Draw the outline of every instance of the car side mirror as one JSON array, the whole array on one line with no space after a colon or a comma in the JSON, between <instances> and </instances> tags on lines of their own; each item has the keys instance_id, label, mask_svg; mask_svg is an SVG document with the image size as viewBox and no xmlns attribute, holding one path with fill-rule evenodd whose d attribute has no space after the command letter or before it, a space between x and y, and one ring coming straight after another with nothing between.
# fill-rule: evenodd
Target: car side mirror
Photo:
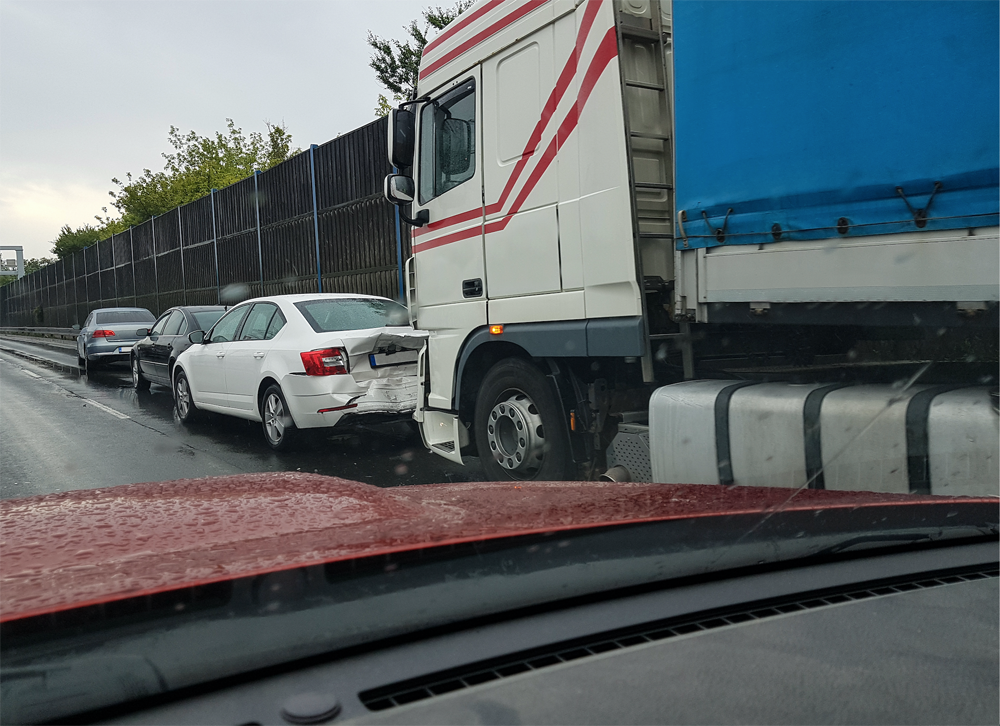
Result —
<instances>
[{"instance_id":1,"label":"car side mirror","mask_svg":"<svg viewBox=\"0 0 1000 726\"><path fill-rule=\"evenodd\" d=\"M140 328L136 330L135 335L138 337L143 338L149 335L149 328Z\"/></svg>"},{"instance_id":2,"label":"car side mirror","mask_svg":"<svg viewBox=\"0 0 1000 726\"><path fill-rule=\"evenodd\" d=\"M74 324L70 327L75 331L79 331L81 329L79 324Z\"/></svg>"},{"instance_id":3,"label":"car side mirror","mask_svg":"<svg viewBox=\"0 0 1000 726\"><path fill-rule=\"evenodd\" d=\"M202 344L206 342L206 337L205 332L200 330L192 331L188 336L188 340L193 344Z\"/></svg>"}]
</instances>

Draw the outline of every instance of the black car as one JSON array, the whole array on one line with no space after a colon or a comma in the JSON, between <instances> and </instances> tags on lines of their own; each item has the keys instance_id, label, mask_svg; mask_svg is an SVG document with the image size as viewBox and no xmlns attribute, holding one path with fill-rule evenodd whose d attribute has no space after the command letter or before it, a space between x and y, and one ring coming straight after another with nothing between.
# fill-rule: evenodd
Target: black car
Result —
<instances>
[{"instance_id":1,"label":"black car","mask_svg":"<svg viewBox=\"0 0 1000 726\"><path fill-rule=\"evenodd\" d=\"M134 345L132 350L131 363L134 388L139 391L148 390L151 382L167 386L171 386L171 375L175 359L191 345L187 334L196 330L209 330L227 309L223 306L178 306L165 311L147 331L144 338Z\"/></svg>"}]
</instances>

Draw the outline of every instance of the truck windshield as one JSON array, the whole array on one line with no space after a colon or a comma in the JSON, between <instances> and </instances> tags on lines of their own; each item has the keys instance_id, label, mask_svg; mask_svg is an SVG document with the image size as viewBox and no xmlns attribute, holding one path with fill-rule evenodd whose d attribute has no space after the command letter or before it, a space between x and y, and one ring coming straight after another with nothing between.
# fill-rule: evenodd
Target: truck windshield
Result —
<instances>
[{"instance_id":1,"label":"truck windshield","mask_svg":"<svg viewBox=\"0 0 1000 726\"><path fill-rule=\"evenodd\" d=\"M475 111L476 103L474 82L470 81L424 107L421 112L419 177L420 203L426 203L473 177L475 170Z\"/></svg>"}]
</instances>

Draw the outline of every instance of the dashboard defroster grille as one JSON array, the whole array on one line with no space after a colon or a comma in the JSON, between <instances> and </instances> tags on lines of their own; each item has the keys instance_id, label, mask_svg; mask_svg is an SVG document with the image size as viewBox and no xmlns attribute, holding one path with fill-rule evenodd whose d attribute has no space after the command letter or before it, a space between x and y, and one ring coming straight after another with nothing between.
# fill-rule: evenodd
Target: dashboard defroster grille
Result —
<instances>
[{"instance_id":1,"label":"dashboard defroster grille","mask_svg":"<svg viewBox=\"0 0 1000 726\"><path fill-rule=\"evenodd\" d=\"M360 701L371 711L380 711L523 673L615 650L701 631L705 631L736 624L775 617L794 612L836 605L847 602L987 578L996 578L1000 573L995 565L987 567L869 583L835 590L813 592L793 598L757 602L728 609L705 612L690 616L654 622L622 630L600 634L587 639L558 643L538 649L511 654L502 658L478 662L369 690L359 694Z\"/></svg>"}]
</instances>

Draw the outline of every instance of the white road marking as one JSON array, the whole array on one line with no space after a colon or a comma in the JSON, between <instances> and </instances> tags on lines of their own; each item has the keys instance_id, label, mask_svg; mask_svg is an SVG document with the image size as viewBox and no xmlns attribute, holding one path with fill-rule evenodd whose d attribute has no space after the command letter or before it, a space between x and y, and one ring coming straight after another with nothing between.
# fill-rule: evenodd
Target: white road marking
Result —
<instances>
[{"instance_id":1,"label":"white road marking","mask_svg":"<svg viewBox=\"0 0 1000 726\"><path fill-rule=\"evenodd\" d=\"M41 379L41 376L38 375L32 372L22 368L22 372L31 377L37 379Z\"/></svg>"},{"instance_id":2,"label":"white road marking","mask_svg":"<svg viewBox=\"0 0 1000 726\"><path fill-rule=\"evenodd\" d=\"M94 406L120 419L130 419L130 417L105 405L92 400L93 399L81 399L86 403Z\"/></svg>"}]
</instances>

